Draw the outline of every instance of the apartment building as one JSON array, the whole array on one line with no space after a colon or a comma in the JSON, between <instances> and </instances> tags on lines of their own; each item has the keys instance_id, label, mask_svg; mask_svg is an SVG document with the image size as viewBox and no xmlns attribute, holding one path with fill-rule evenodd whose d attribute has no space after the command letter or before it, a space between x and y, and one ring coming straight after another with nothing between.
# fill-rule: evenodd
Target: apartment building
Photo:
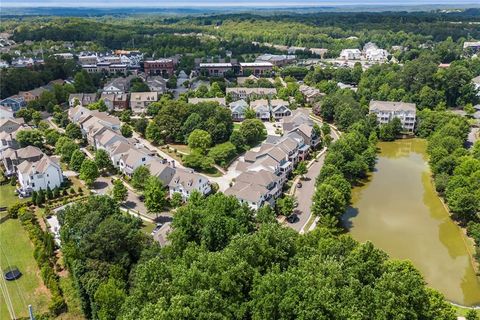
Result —
<instances>
[{"instance_id":1,"label":"apartment building","mask_svg":"<svg viewBox=\"0 0 480 320\"><path fill-rule=\"evenodd\" d=\"M252 100L264 98L273 98L277 93L276 88L257 88L237 87L232 88L226 88L226 95L230 94L233 100L234 101L242 99L246 100L247 99Z\"/></svg>"},{"instance_id":2,"label":"apartment building","mask_svg":"<svg viewBox=\"0 0 480 320\"><path fill-rule=\"evenodd\" d=\"M156 60L152 60L144 61L143 65L145 73L148 76L156 76L169 77L173 75L174 75L174 60L172 59L160 59Z\"/></svg>"},{"instance_id":3,"label":"apartment building","mask_svg":"<svg viewBox=\"0 0 480 320\"><path fill-rule=\"evenodd\" d=\"M371 100L369 106L369 113L377 115L377 121L381 124L385 124L391 122L395 117L401 120L402 126L404 130L409 132L413 132L415 127L416 121L416 105L413 103L398 102L388 101L379 101Z\"/></svg>"},{"instance_id":4,"label":"apartment building","mask_svg":"<svg viewBox=\"0 0 480 320\"><path fill-rule=\"evenodd\" d=\"M133 113L136 114L142 114L146 112L148 106L152 103L158 101L158 96L156 92L132 92L130 96L130 107Z\"/></svg>"}]
</instances>

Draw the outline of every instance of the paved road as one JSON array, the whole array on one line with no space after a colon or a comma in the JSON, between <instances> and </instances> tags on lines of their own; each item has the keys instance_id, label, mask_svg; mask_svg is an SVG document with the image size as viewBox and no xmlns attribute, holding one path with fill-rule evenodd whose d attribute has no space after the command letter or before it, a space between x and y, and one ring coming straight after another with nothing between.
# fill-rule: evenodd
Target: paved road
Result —
<instances>
[{"instance_id":1,"label":"paved road","mask_svg":"<svg viewBox=\"0 0 480 320\"><path fill-rule=\"evenodd\" d=\"M325 158L326 152L324 152L312 165L305 176L305 180L301 181L303 187L299 188L296 188L294 194L298 202L298 207L295 209L298 210L298 216L299 220L292 224L287 222L288 226L299 232L304 226L308 221L311 215L310 207L312 202L311 200L313 195L315 191L315 182L318 175L323 165Z\"/></svg>"},{"instance_id":2,"label":"paved road","mask_svg":"<svg viewBox=\"0 0 480 320\"><path fill-rule=\"evenodd\" d=\"M326 151L321 154L308 170L308 172L305 176L305 180L300 182L302 182L302 187L295 189L294 195L297 199L298 203L297 211L299 220L293 223L286 222L287 226L288 226L299 232L302 230L311 217L311 213L310 209L312 202L312 198L315 191L315 182L318 175L324 163L325 157L327 153ZM334 130L332 130L331 133L333 140L338 140L339 134ZM317 123L322 124L316 119L312 119Z\"/></svg>"}]
</instances>

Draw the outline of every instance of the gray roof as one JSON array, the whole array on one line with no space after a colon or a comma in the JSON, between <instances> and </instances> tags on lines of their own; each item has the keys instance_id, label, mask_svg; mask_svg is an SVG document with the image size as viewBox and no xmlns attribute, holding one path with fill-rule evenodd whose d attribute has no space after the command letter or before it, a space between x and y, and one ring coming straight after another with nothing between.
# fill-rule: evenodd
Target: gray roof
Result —
<instances>
[{"instance_id":1,"label":"gray roof","mask_svg":"<svg viewBox=\"0 0 480 320\"><path fill-rule=\"evenodd\" d=\"M371 100L369 106L369 110L371 111L375 110L386 111L411 111L415 112L416 110L416 105L413 103L398 102L390 101L381 101Z\"/></svg>"}]
</instances>

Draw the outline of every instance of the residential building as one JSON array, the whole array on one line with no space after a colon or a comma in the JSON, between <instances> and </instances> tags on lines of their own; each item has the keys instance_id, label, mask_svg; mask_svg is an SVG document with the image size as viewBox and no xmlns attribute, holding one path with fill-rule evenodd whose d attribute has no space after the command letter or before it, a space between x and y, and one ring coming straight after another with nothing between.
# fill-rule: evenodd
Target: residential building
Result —
<instances>
[{"instance_id":1,"label":"residential building","mask_svg":"<svg viewBox=\"0 0 480 320\"><path fill-rule=\"evenodd\" d=\"M180 193L184 200L188 199L192 192L195 190L199 192L204 195L210 194L211 190L211 185L209 180L201 175L198 174L191 170L177 168L173 177L168 185L170 198L175 193Z\"/></svg>"},{"instance_id":2,"label":"residential building","mask_svg":"<svg viewBox=\"0 0 480 320\"><path fill-rule=\"evenodd\" d=\"M199 66L200 74L204 75L213 76L217 76L221 77L225 76L225 74L229 72L233 72L233 64L229 62L226 62L222 63L200 63Z\"/></svg>"},{"instance_id":3,"label":"residential building","mask_svg":"<svg viewBox=\"0 0 480 320\"><path fill-rule=\"evenodd\" d=\"M243 172L237 177L234 185L225 191L225 194L234 196L242 203L246 203L251 208L255 210L261 207L266 203L270 204L271 206L275 206L275 200L281 193L282 189L282 185L280 184L278 176L266 170L260 170L255 172Z\"/></svg>"},{"instance_id":4,"label":"residential building","mask_svg":"<svg viewBox=\"0 0 480 320\"><path fill-rule=\"evenodd\" d=\"M243 121L245 118L245 112L249 107L248 103L244 100L242 99L229 103L229 107L231 111L233 121Z\"/></svg>"},{"instance_id":5,"label":"residential building","mask_svg":"<svg viewBox=\"0 0 480 320\"><path fill-rule=\"evenodd\" d=\"M102 99L107 107L109 111L120 111L124 110L128 108L128 94L120 94L122 93L112 94L102 93L100 99Z\"/></svg>"},{"instance_id":6,"label":"residential building","mask_svg":"<svg viewBox=\"0 0 480 320\"><path fill-rule=\"evenodd\" d=\"M463 47L464 51L469 51L474 54L480 52L480 41L466 41L465 43L464 41Z\"/></svg>"},{"instance_id":7,"label":"residential building","mask_svg":"<svg viewBox=\"0 0 480 320\"><path fill-rule=\"evenodd\" d=\"M248 99L253 100L259 98L273 98L277 93L276 88L254 88L240 87L230 88L226 87L226 95L230 94L233 100L234 101L242 99Z\"/></svg>"},{"instance_id":8,"label":"residential building","mask_svg":"<svg viewBox=\"0 0 480 320\"><path fill-rule=\"evenodd\" d=\"M148 86L151 92L155 92L158 94L162 94L166 92L167 90L166 84L167 82L163 77L159 76L148 76L145 80L145 82Z\"/></svg>"},{"instance_id":9,"label":"residential building","mask_svg":"<svg viewBox=\"0 0 480 320\"><path fill-rule=\"evenodd\" d=\"M260 100L255 100L250 102L250 107L255 111L256 115L257 118L261 120L266 121L270 120L271 115L269 101L266 99L258 99Z\"/></svg>"},{"instance_id":10,"label":"residential building","mask_svg":"<svg viewBox=\"0 0 480 320\"><path fill-rule=\"evenodd\" d=\"M0 159L3 159L3 151L9 148L18 149L19 145L16 140L16 136L18 132L25 130L32 130L29 126L25 124L23 118L8 118L4 119L0 119Z\"/></svg>"},{"instance_id":11,"label":"residential building","mask_svg":"<svg viewBox=\"0 0 480 320\"><path fill-rule=\"evenodd\" d=\"M78 105L85 106L87 106L98 101L98 99L96 93L79 93L75 94L70 94L68 100L69 105L70 107L74 107Z\"/></svg>"},{"instance_id":12,"label":"residential building","mask_svg":"<svg viewBox=\"0 0 480 320\"><path fill-rule=\"evenodd\" d=\"M133 92L130 96L130 107L131 109L134 114L142 114L146 112L147 108L152 102L156 102L158 100L158 96L156 92Z\"/></svg>"},{"instance_id":13,"label":"residential building","mask_svg":"<svg viewBox=\"0 0 480 320\"><path fill-rule=\"evenodd\" d=\"M300 84L299 90L302 94L304 97L306 102L309 103L313 103L317 101L320 97L324 95L325 94L321 93L319 89L315 88L302 84L301 86Z\"/></svg>"},{"instance_id":14,"label":"residential building","mask_svg":"<svg viewBox=\"0 0 480 320\"><path fill-rule=\"evenodd\" d=\"M44 154L39 148L32 146L28 146L23 148L18 149L8 148L2 151L4 168L5 168L5 173L8 177L17 171L18 164L19 165L25 161L31 162L35 162L41 159Z\"/></svg>"},{"instance_id":15,"label":"residential building","mask_svg":"<svg viewBox=\"0 0 480 320\"><path fill-rule=\"evenodd\" d=\"M127 152L120 156L118 163L119 163L119 169L124 175L130 176L133 174L134 170L141 166L145 165L151 161L154 158L146 152L142 150L131 147Z\"/></svg>"},{"instance_id":16,"label":"residential building","mask_svg":"<svg viewBox=\"0 0 480 320\"><path fill-rule=\"evenodd\" d=\"M340 56L339 58L343 60L360 60L362 55L361 51L358 49L343 49L340 54Z\"/></svg>"},{"instance_id":17,"label":"residential building","mask_svg":"<svg viewBox=\"0 0 480 320\"><path fill-rule=\"evenodd\" d=\"M398 102L388 101L379 101L371 100L369 106L369 112L372 114L376 114L377 120L380 124L384 124L388 123L395 118L400 119L404 130L409 132L413 132L415 127L416 119L416 105L413 103Z\"/></svg>"},{"instance_id":18,"label":"residential building","mask_svg":"<svg viewBox=\"0 0 480 320\"><path fill-rule=\"evenodd\" d=\"M129 76L125 77L118 77L113 79L108 83L106 84L102 90L102 93L111 94L123 94L128 92L129 91L131 80L135 77L133 76Z\"/></svg>"},{"instance_id":19,"label":"residential building","mask_svg":"<svg viewBox=\"0 0 480 320\"><path fill-rule=\"evenodd\" d=\"M144 61L143 65L144 67L145 74L148 76L153 76L155 75L165 77L169 77L173 75L174 73L174 60L172 59L157 59L159 60Z\"/></svg>"},{"instance_id":20,"label":"residential building","mask_svg":"<svg viewBox=\"0 0 480 320\"><path fill-rule=\"evenodd\" d=\"M161 181L164 186L169 186L170 183L175 175L176 171L175 165L176 164L165 161L163 161L156 159L147 164L148 167L150 172L150 175L156 177Z\"/></svg>"},{"instance_id":21,"label":"residential building","mask_svg":"<svg viewBox=\"0 0 480 320\"><path fill-rule=\"evenodd\" d=\"M82 65L82 69L87 71L89 73L94 73L115 74L126 74L128 69L127 65L122 63L100 62L96 63L98 64L93 64L89 65L89 64Z\"/></svg>"},{"instance_id":22,"label":"residential building","mask_svg":"<svg viewBox=\"0 0 480 320\"><path fill-rule=\"evenodd\" d=\"M66 60L72 60L74 56L73 55L72 53L57 53L53 55L53 56L65 59Z\"/></svg>"},{"instance_id":23,"label":"residential building","mask_svg":"<svg viewBox=\"0 0 480 320\"><path fill-rule=\"evenodd\" d=\"M21 109L21 108L26 107L26 102L23 97L16 95L14 96L8 97L2 100L0 100L0 105L6 108L15 113L16 112Z\"/></svg>"},{"instance_id":24,"label":"residential building","mask_svg":"<svg viewBox=\"0 0 480 320\"><path fill-rule=\"evenodd\" d=\"M10 119L14 118L14 112L11 108L0 105L0 119Z\"/></svg>"},{"instance_id":25,"label":"residential building","mask_svg":"<svg viewBox=\"0 0 480 320\"><path fill-rule=\"evenodd\" d=\"M271 100L270 101L270 108L272 116L274 119L278 120L291 115L291 111L289 108L289 102L281 99L273 99Z\"/></svg>"},{"instance_id":26,"label":"residential building","mask_svg":"<svg viewBox=\"0 0 480 320\"><path fill-rule=\"evenodd\" d=\"M256 58L255 62L264 63L264 62L269 63L270 63L274 66L279 66L279 67L295 62L297 56L293 55L287 55L267 54L262 54Z\"/></svg>"},{"instance_id":27,"label":"residential building","mask_svg":"<svg viewBox=\"0 0 480 320\"><path fill-rule=\"evenodd\" d=\"M260 76L268 74L271 74L273 68L273 64L270 62L250 62L252 63L245 62L241 62L240 65L240 70L243 75L250 74L252 74L256 76Z\"/></svg>"},{"instance_id":28,"label":"residential building","mask_svg":"<svg viewBox=\"0 0 480 320\"><path fill-rule=\"evenodd\" d=\"M64 181L62 169L59 164L50 157L43 154L41 158L37 161L24 161L18 165L18 181L21 187L16 191L25 196L29 195L32 191L47 190L48 188L53 189L59 187Z\"/></svg>"},{"instance_id":29,"label":"residential building","mask_svg":"<svg viewBox=\"0 0 480 320\"><path fill-rule=\"evenodd\" d=\"M207 102L213 102L217 103L221 106L226 106L226 102L225 98L189 98L188 101L188 103L196 105L197 104Z\"/></svg>"},{"instance_id":30,"label":"residential building","mask_svg":"<svg viewBox=\"0 0 480 320\"><path fill-rule=\"evenodd\" d=\"M42 93L47 91L47 89L43 87L41 87L28 91L21 91L19 92L19 96L21 96L26 103L33 101L35 101L39 99Z\"/></svg>"},{"instance_id":31,"label":"residential building","mask_svg":"<svg viewBox=\"0 0 480 320\"><path fill-rule=\"evenodd\" d=\"M325 55L328 51L328 49L322 48L310 48L310 52L313 54L320 56L321 59L323 59Z\"/></svg>"},{"instance_id":32,"label":"residential building","mask_svg":"<svg viewBox=\"0 0 480 320\"><path fill-rule=\"evenodd\" d=\"M307 144L313 148L316 148L321 141L320 137L320 133L314 130L314 122L309 117L309 111L304 109L298 109L293 111L291 115L284 118L283 121L282 126L284 134L295 133L299 134L304 140L304 143Z\"/></svg>"},{"instance_id":33,"label":"residential building","mask_svg":"<svg viewBox=\"0 0 480 320\"><path fill-rule=\"evenodd\" d=\"M96 65L98 61L98 58L96 54L89 54L85 55L80 55L78 58L79 62L82 66L87 65Z\"/></svg>"},{"instance_id":34,"label":"residential building","mask_svg":"<svg viewBox=\"0 0 480 320\"><path fill-rule=\"evenodd\" d=\"M369 42L368 43L364 45L363 52L365 57L368 61L377 62L383 62L387 60L389 54L386 50L378 48L378 47L375 43Z\"/></svg>"}]
</instances>

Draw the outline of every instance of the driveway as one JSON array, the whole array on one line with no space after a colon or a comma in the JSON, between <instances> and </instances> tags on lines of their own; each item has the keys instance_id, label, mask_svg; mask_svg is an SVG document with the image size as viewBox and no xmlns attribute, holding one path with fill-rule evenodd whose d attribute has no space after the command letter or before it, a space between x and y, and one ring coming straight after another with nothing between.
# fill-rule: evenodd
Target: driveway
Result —
<instances>
[{"instance_id":1,"label":"driveway","mask_svg":"<svg viewBox=\"0 0 480 320\"><path fill-rule=\"evenodd\" d=\"M131 209L135 210L144 215L147 215L147 210L144 204L134 192L127 188L128 192L127 200L124 202L123 206L127 208L127 209ZM113 187L113 185L111 181L112 177L104 177L100 176L94 183L92 188L97 194L104 195L108 194Z\"/></svg>"}]
</instances>

